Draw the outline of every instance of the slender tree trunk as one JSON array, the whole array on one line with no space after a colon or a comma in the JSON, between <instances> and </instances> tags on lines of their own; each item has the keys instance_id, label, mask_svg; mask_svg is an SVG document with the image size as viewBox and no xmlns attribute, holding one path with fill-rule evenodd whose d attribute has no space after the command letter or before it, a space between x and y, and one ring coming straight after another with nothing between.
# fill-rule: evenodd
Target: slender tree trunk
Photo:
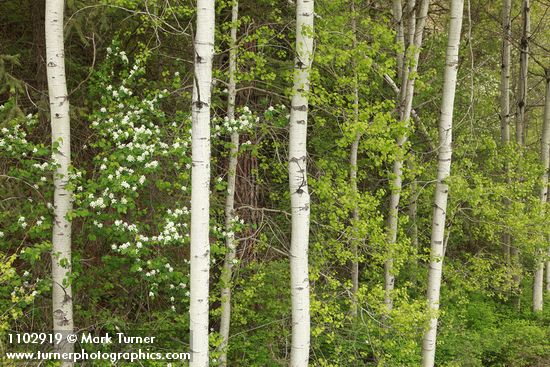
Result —
<instances>
[{"instance_id":1,"label":"slender tree trunk","mask_svg":"<svg viewBox=\"0 0 550 367\"><path fill-rule=\"evenodd\" d=\"M516 142L520 151L520 156L523 155L523 151L525 147L526 104L527 100L528 80L528 58L529 48L530 26L530 0L523 0L522 7L522 35L520 43L520 66L518 84L516 120ZM511 264L515 270L513 280L515 287L519 289L521 284L521 279L517 272L520 267L519 250L516 244L511 247ZM514 301L519 309L521 298L518 294Z\"/></svg>"},{"instance_id":2,"label":"slender tree trunk","mask_svg":"<svg viewBox=\"0 0 550 367\"><path fill-rule=\"evenodd\" d=\"M356 229L359 219L359 211L357 199L358 195L357 182L357 163L358 149L361 135L358 131L351 147L350 158L350 182L353 198L355 205L352 214L352 224L353 228L352 241L352 252L353 258L351 270L352 288L352 302L351 313L352 317L357 316L358 308L357 293L359 289L359 271L358 248L358 238ZM355 128L359 120L359 97L358 78L355 61L354 64L354 85L353 90L354 96L353 115ZM357 29L355 9L355 1L352 0L351 5L352 19L353 49L357 49Z\"/></svg>"},{"instance_id":3,"label":"slender tree trunk","mask_svg":"<svg viewBox=\"0 0 550 367\"><path fill-rule=\"evenodd\" d=\"M502 24L503 36L501 52L501 61L500 106L501 128L501 143L503 147L509 146L510 138L510 73L511 51L511 46L510 42L511 36L511 0L504 0L502 11ZM506 230L502 235L503 247L503 251L506 263L509 264L510 258L511 236ZM509 174L509 166L506 162L506 178L510 184ZM508 208L510 204L509 199L505 199L505 207Z\"/></svg>"},{"instance_id":4,"label":"slender tree trunk","mask_svg":"<svg viewBox=\"0 0 550 367\"><path fill-rule=\"evenodd\" d=\"M54 333L61 333L66 336L73 331L73 308L72 289L70 280L71 270L71 223L67 216L72 208L72 192L67 188L69 177L68 173L71 162L70 135L70 123L69 104L65 71L64 48L64 0L47 0L45 11L46 61L51 118L52 145L58 144L58 148L53 150L53 159L57 164L54 174L54 219L52 241L52 284L53 322ZM74 345L66 341L54 345L55 350L64 353L74 351ZM73 366L72 361L64 361L62 366Z\"/></svg>"},{"instance_id":5,"label":"slender tree trunk","mask_svg":"<svg viewBox=\"0 0 550 367\"><path fill-rule=\"evenodd\" d=\"M392 10L394 23L396 28L396 44L398 45L397 60L397 75L400 80L402 74L404 65L405 45L404 32L402 3L401 0L393 0L393 6Z\"/></svg>"},{"instance_id":6,"label":"slender tree trunk","mask_svg":"<svg viewBox=\"0 0 550 367\"><path fill-rule=\"evenodd\" d=\"M359 288L359 272L358 249L358 240L355 228L358 224L359 218L359 209L356 203L354 206L352 214L352 226L354 226L352 237L352 246L353 258L351 270L352 288L352 302L351 313L352 317L357 316L358 310L358 304L357 295ZM361 136L358 132L351 146L350 161L350 179L352 195L355 201L355 203L358 197L357 180L357 164L358 148Z\"/></svg>"},{"instance_id":7,"label":"slender tree trunk","mask_svg":"<svg viewBox=\"0 0 550 367\"><path fill-rule=\"evenodd\" d=\"M431 240L431 249L427 296L429 317L430 317L429 326L424 335L422 349L422 367L434 367L438 317L444 250L444 245L447 203L449 187L446 181L450 174L452 153L452 129L454 102L457 79L459 46L463 15L464 0L451 0L450 21L443 89L441 112L439 126L439 139L440 143L438 157L437 181L435 193Z\"/></svg>"},{"instance_id":8,"label":"slender tree trunk","mask_svg":"<svg viewBox=\"0 0 550 367\"><path fill-rule=\"evenodd\" d=\"M231 280L232 276L233 262L236 256L236 244L233 228L235 215L234 210L236 171L238 162L239 136L238 132L231 133L231 148L229 160L228 175L228 186L225 207L225 225L227 234L226 241L226 254L221 277L222 286L221 295L221 309L220 332L222 340L220 347L221 348L220 363L223 367L227 366L227 351L230 327L231 313ZM230 121L235 119L236 82L237 56L237 32L238 10L238 1L234 0L232 8L232 20L231 35L229 57L229 76L227 116Z\"/></svg>"},{"instance_id":9,"label":"slender tree trunk","mask_svg":"<svg viewBox=\"0 0 550 367\"><path fill-rule=\"evenodd\" d=\"M540 200L544 210L548 200L550 160L550 68L546 70L546 86L545 101L544 118L541 145L541 162L544 169L544 172L541 179L541 185ZM544 251L541 247L538 251L539 260L537 262L534 276L533 293L533 312L541 312L543 308L543 290L544 262L542 258L544 257ZM544 235L544 239L548 238Z\"/></svg>"},{"instance_id":10,"label":"slender tree trunk","mask_svg":"<svg viewBox=\"0 0 550 367\"><path fill-rule=\"evenodd\" d=\"M429 0L422 0L417 16L415 12L416 4L416 0L410 0L407 4L407 12L410 16L407 35L409 44L405 54L401 76L401 83L400 94L398 98L398 109L400 116L400 120L407 123L411 117L414 88L415 76L417 69L422 43L424 28L429 6ZM390 182L390 189L391 191L389 203L388 216L386 228L386 238L388 249L388 257L384 265L384 274L385 304L387 309L391 310L393 307L392 293L395 285L395 276L393 266L393 249L397 240L399 206L402 187L404 156L403 147L409 138L406 134L401 136L397 139L398 153L393 165L392 176ZM394 2L394 10L397 6ZM406 58L408 54L411 59Z\"/></svg>"},{"instance_id":11,"label":"slender tree trunk","mask_svg":"<svg viewBox=\"0 0 550 367\"><path fill-rule=\"evenodd\" d=\"M534 313L542 312L543 308L543 288L544 266L544 261L537 260L534 274L533 289L533 304L532 309ZM543 252L539 250L536 256L540 258L543 256Z\"/></svg>"},{"instance_id":12,"label":"slender tree trunk","mask_svg":"<svg viewBox=\"0 0 550 367\"><path fill-rule=\"evenodd\" d=\"M526 107L528 84L528 57L529 49L530 27L530 0L523 0L522 7L522 20L523 24L522 29L522 35L520 43L520 70L518 86L517 111L516 132L516 141L521 148L525 145L525 139L526 111Z\"/></svg>"},{"instance_id":13,"label":"slender tree trunk","mask_svg":"<svg viewBox=\"0 0 550 367\"><path fill-rule=\"evenodd\" d=\"M417 71L420 53L423 41L423 35L430 2L429 0L422 0L417 14L415 18L416 24L414 28L414 39L412 52L412 60L406 60L411 63L410 67L410 71L406 80L406 84L402 85L408 89L404 95L404 114L402 118L403 121L408 121L411 116L414 93L415 75Z\"/></svg>"},{"instance_id":14,"label":"slender tree trunk","mask_svg":"<svg viewBox=\"0 0 550 367\"><path fill-rule=\"evenodd\" d=\"M209 202L210 180L210 114L212 75L212 62L214 50L214 38L215 16L214 0L197 0L197 28L194 43L195 50L193 99L192 108L192 162L191 227L190 316L190 330L192 359L190 363L190 367L204 367L209 365L209 271L210 255L209 232Z\"/></svg>"},{"instance_id":15,"label":"slender tree trunk","mask_svg":"<svg viewBox=\"0 0 550 367\"><path fill-rule=\"evenodd\" d=\"M418 184L415 178L411 183L411 200L409 204L408 211L409 218L410 222L410 226L409 233L411 240L411 244L417 253L419 249L418 246L419 245L418 240L417 212L417 206ZM411 169L413 164L409 159L409 166Z\"/></svg>"},{"instance_id":16,"label":"slender tree trunk","mask_svg":"<svg viewBox=\"0 0 550 367\"><path fill-rule=\"evenodd\" d=\"M310 200L307 179L307 132L309 76L313 53L313 34L314 0L296 0L296 54L294 70L293 96L291 106L289 142L289 185L291 201L292 223L290 257L291 292L292 314L292 335L290 367L308 367L310 342L310 310L308 264L309 224L310 218Z\"/></svg>"}]
</instances>

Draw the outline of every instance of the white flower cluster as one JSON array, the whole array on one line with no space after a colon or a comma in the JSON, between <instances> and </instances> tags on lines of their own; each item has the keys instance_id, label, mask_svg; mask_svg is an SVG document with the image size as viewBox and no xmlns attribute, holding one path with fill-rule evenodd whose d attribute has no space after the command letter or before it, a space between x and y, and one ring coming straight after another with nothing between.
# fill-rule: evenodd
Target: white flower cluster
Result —
<instances>
[{"instance_id":1,"label":"white flower cluster","mask_svg":"<svg viewBox=\"0 0 550 367\"><path fill-rule=\"evenodd\" d=\"M107 179L112 183L112 187L105 187L101 193L95 197L94 194L88 194L89 206L93 209L103 209L107 208L108 204L115 204L120 203L124 205L128 203L128 195L134 192L141 186L145 185L146 178L143 174L138 177L134 176L135 171L131 168L123 166L119 166L114 170L114 174L110 173L107 175ZM108 169L106 163L102 163L100 167L100 171L104 171ZM80 186L76 191L81 191ZM117 198L117 193L122 193ZM104 158L104 162L107 162L107 158Z\"/></svg>"},{"instance_id":2,"label":"white flower cluster","mask_svg":"<svg viewBox=\"0 0 550 367\"><path fill-rule=\"evenodd\" d=\"M4 127L0 129L1 134L0 143L0 149L5 151L9 153L15 153L16 149L22 156L27 156L27 148L28 142L26 138L27 134L20 124L14 124L8 128Z\"/></svg>"},{"instance_id":3,"label":"white flower cluster","mask_svg":"<svg viewBox=\"0 0 550 367\"><path fill-rule=\"evenodd\" d=\"M174 300L186 291L175 286L181 279L181 264L172 266L164 256L164 252L171 253L173 248L189 242L189 210L174 200L174 206L163 213L158 207L153 215L145 214L149 185L172 195L173 188L187 190L189 175L181 175L180 167L191 168L189 154L191 138L187 131L189 120L181 124L169 120L159 106L169 91L152 91L142 88L141 79L129 80L137 75L144 75L144 63L129 64L127 68L130 73L121 72L122 81L118 84L107 85L102 95L99 107L93 115L91 127L98 139L90 145L96 151L94 176L88 176L86 190L76 196L82 205L92 207L90 222L99 234L109 233L108 243L113 253L130 261L132 272L136 273L148 286L146 294L153 298L162 295L164 290L159 288L161 284L172 289L169 294ZM110 57L117 55L125 62L123 54L117 50L110 50ZM142 190L147 189L144 196Z\"/></svg>"},{"instance_id":4,"label":"white flower cluster","mask_svg":"<svg viewBox=\"0 0 550 367\"><path fill-rule=\"evenodd\" d=\"M167 210L167 215L159 234L157 235L148 236L140 234L138 228L135 224L131 224L121 220L115 220L112 227L123 233L131 234L136 239L134 246L129 242L124 242L122 245L112 244L111 247L114 251L121 253L126 252L127 249L134 248L136 254L142 249L144 244L155 245L153 244L166 245L175 242L180 243L190 237L188 230L189 225L180 218L185 215L189 216L189 211L186 206L181 209ZM97 222L95 225L100 228L104 225Z\"/></svg>"},{"instance_id":5,"label":"white flower cluster","mask_svg":"<svg viewBox=\"0 0 550 367\"><path fill-rule=\"evenodd\" d=\"M290 114L288 114L287 107L283 104L279 104L277 105L271 105L266 109L265 113L266 117L267 117L284 113L286 113L285 117L288 119L290 118Z\"/></svg>"},{"instance_id":6,"label":"white flower cluster","mask_svg":"<svg viewBox=\"0 0 550 367\"><path fill-rule=\"evenodd\" d=\"M20 216L18 219L18 223L23 229L27 227L28 225L26 221L26 218L24 216Z\"/></svg>"},{"instance_id":7,"label":"white flower cluster","mask_svg":"<svg viewBox=\"0 0 550 367\"><path fill-rule=\"evenodd\" d=\"M176 209L173 211L169 209L167 212L168 216L166 219L161 231L157 236L153 236L151 240L163 245L167 245L173 242L182 242L183 239L189 238L188 223L178 219L185 215L189 215L189 211L187 207L183 207L182 209ZM182 235L181 231L184 229L186 233Z\"/></svg>"},{"instance_id":8,"label":"white flower cluster","mask_svg":"<svg viewBox=\"0 0 550 367\"><path fill-rule=\"evenodd\" d=\"M53 169L53 164L50 162L43 162L42 164L38 163L34 163L32 166L37 169L43 171L45 171Z\"/></svg>"},{"instance_id":9,"label":"white flower cluster","mask_svg":"<svg viewBox=\"0 0 550 367\"><path fill-rule=\"evenodd\" d=\"M27 294L27 290L22 286L18 286L20 287L15 287L13 291L11 293L12 298L24 296L26 301L29 302L33 300L38 294L37 290L33 290L30 294Z\"/></svg>"},{"instance_id":10,"label":"white flower cluster","mask_svg":"<svg viewBox=\"0 0 550 367\"><path fill-rule=\"evenodd\" d=\"M44 223L45 219L45 217L44 216L40 216L38 220L36 222L36 226L40 226Z\"/></svg>"},{"instance_id":11,"label":"white flower cluster","mask_svg":"<svg viewBox=\"0 0 550 367\"><path fill-rule=\"evenodd\" d=\"M238 217L240 216L236 215L231 218L231 223L234 224L239 224L244 225L245 222L244 219Z\"/></svg>"},{"instance_id":12,"label":"white flower cluster","mask_svg":"<svg viewBox=\"0 0 550 367\"><path fill-rule=\"evenodd\" d=\"M223 134L237 132L241 132L249 130L253 127L254 124L259 122L259 117L255 117L246 105L242 110L242 111L239 117L235 119L229 119L228 115L223 118L224 119L216 118L213 119L214 127L212 134L213 137L217 137Z\"/></svg>"},{"instance_id":13,"label":"white flower cluster","mask_svg":"<svg viewBox=\"0 0 550 367\"><path fill-rule=\"evenodd\" d=\"M90 202L89 205L92 209L98 208L102 209L106 208L106 204L104 199L101 197L100 197L95 200ZM94 195L90 194L90 198L93 198L93 196Z\"/></svg>"},{"instance_id":14,"label":"white flower cluster","mask_svg":"<svg viewBox=\"0 0 550 367\"><path fill-rule=\"evenodd\" d=\"M287 107L283 104L277 104L279 105L272 106L270 105L267 110L269 112L286 112Z\"/></svg>"},{"instance_id":15,"label":"white flower cluster","mask_svg":"<svg viewBox=\"0 0 550 367\"><path fill-rule=\"evenodd\" d=\"M124 63L128 63L129 61L125 51L120 51L118 47L115 47L114 49L111 47L107 47L106 52L107 50L107 57L116 56L118 56Z\"/></svg>"},{"instance_id":16,"label":"white flower cluster","mask_svg":"<svg viewBox=\"0 0 550 367\"><path fill-rule=\"evenodd\" d=\"M131 224L121 220L115 220L114 222L114 226L120 229L127 230L128 232L137 233L138 233L138 229L136 225L135 224Z\"/></svg>"}]
</instances>

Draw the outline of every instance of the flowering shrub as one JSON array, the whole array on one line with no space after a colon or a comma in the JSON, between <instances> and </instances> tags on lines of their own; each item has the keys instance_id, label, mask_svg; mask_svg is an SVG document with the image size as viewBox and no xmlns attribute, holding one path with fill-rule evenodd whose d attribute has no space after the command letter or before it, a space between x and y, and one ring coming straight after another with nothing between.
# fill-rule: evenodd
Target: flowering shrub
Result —
<instances>
[{"instance_id":1,"label":"flowering shrub","mask_svg":"<svg viewBox=\"0 0 550 367\"><path fill-rule=\"evenodd\" d=\"M141 297L152 299L163 297L169 301L172 310L186 301L188 277L188 260L174 262L174 257L184 257L188 250L186 246L189 242L189 200L187 188L190 184L190 118L181 113L170 117L162 110L161 105L168 95L168 91L151 88L146 81L146 56L138 56L131 62L126 54L115 45L108 49L106 61L95 77L91 93L99 96L97 105L89 116L91 134L95 139L83 149L92 154L93 166L73 171L71 183L74 189L75 208L73 216L84 220L88 240L101 247L102 259L106 268L115 272L125 272L133 274L131 284L143 285ZM156 205L151 206L152 199Z\"/></svg>"},{"instance_id":2,"label":"flowering shrub","mask_svg":"<svg viewBox=\"0 0 550 367\"><path fill-rule=\"evenodd\" d=\"M34 134L37 127L37 117L31 114L24 117L11 99L0 106L0 158L3 163L0 167L0 246L0 335L8 329L9 325L22 317L26 308L34 303L36 296L49 289L49 282L36 276L41 273L38 260L51 249L51 229L50 200L52 191L51 175L54 165L51 160L50 148L43 143L37 143ZM19 270L23 268L32 270Z\"/></svg>"}]
</instances>

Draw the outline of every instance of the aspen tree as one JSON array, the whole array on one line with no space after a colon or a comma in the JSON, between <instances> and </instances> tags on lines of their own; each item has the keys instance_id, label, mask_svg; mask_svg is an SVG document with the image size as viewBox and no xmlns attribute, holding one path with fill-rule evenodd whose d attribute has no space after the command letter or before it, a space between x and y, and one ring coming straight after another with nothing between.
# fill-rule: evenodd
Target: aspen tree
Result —
<instances>
[{"instance_id":1,"label":"aspen tree","mask_svg":"<svg viewBox=\"0 0 550 367\"><path fill-rule=\"evenodd\" d=\"M409 232L408 232L411 239L411 245L414 250L419 251L418 233L417 216L417 209L418 183L415 178L410 184L410 189L411 199L409 203L408 210L408 214L410 222ZM408 161L408 166L411 171L414 167L414 163L410 158Z\"/></svg>"},{"instance_id":2,"label":"aspen tree","mask_svg":"<svg viewBox=\"0 0 550 367\"><path fill-rule=\"evenodd\" d=\"M511 0L504 0L502 10L502 27L503 35L501 53L501 66L500 99L501 136L501 143L504 148L510 143L510 73L511 51L511 45L510 41L511 37ZM510 258L510 254L511 238L509 233L503 233L502 237L503 243L503 250L505 259L508 264ZM508 199L505 199L505 206L509 207L510 203ZM508 176L509 167L506 162L506 175Z\"/></svg>"},{"instance_id":3,"label":"aspen tree","mask_svg":"<svg viewBox=\"0 0 550 367\"><path fill-rule=\"evenodd\" d=\"M529 51L530 25L530 0L523 0L522 7L522 35L520 43L520 66L518 86L517 109L516 132L516 141L521 148L525 145L526 113L526 108L528 85L528 73Z\"/></svg>"},{"instance_id":4,"label":"aspen tree","mask_svg":"<svg viewBox=\"0 0 550 367\"><path fill-rule=\"evenodd\" d=\"M197 0L197 9L196 32L194 42L194 79L192 109L192 177L191 209L190 300L190 334L192 358L190 362L190 367L204 367L209 365L209 279L210 255L209 232L210 151L210 114L212 75L212 62L214 51L215 5L214 0Z\"/></svg>"},{"instance_id":5,"label":"aspen tree","mask_svg":"<svg viewBox=\"0 0 550 367\"><path fill-rule=\"evenodd\" d=\"M398 46L397 57L397 75L399 79L402 74L404 65L405 49L404 29L403 20L403 13L402 4L401 0L393 0L392 12L393 20L396 30L396 38L395 40Z\"/></svg>"},{"instance_id":6,"label":"aspen tree","mask_svg":"<svg viewBox=\"0 0 550 367\"><path fill-rule=\"evenodd\" d=\"M225 207L226 247L226 254L222 271L221 279L222 283L221 298L221 308L220 335L222 339L220 346L221 350L220 359L221 366L227 366L227 349L229 336L231 315L231 283L233 264L236 254L236 248L237 242L234 235L233 227L235 216L234 209L234 205L236 181L236 171L238 162L239 140L239 133L235 131L231 133L231 147L228 167L227 192ZM229 69L228 97L227 116L230 121L235 120L236 81L237 59L237 39L238 1L234 0L232 7L231 30L230 34Z\"/></svg>"},{"instance_id":7,"label":"aspen tree","mask_svg":"<svg viewBox=\"0 0 550 367\"><path fill-rule=\"evenodd\" d=\"M414 87L426 19L429 7L429 0L423 0L417 11L416 0L408 0L406 12L409 16L407 34L408 45L404 55L398 54L398 66L402 64L400 92L398 96L398 111L400 121L407 123L411 118ZM407 133L397 138L397 143L399 151L393 163L392 176L390 182L390 196L386 229L386 238L388 249L388 257L384 265L385 306L390 311L393 307L392 293L395 285L395 277L393 265L393 248L397 242L398 216L402 188L404 159L403 148L408 139ZM398 30L398 37L397 41L403 48L405 40L401 38L400 33L404 33L398 28L403 26L401 21L397 22ZM395 1L393 6L395 19L399 17L400 2ZM399 61L402 57L403 61Z\"/></svg>"},{"instance_id":8,"label":"aspen tree","mask_svg":"<svg viewBox=\"0 0 550 367\"><path fill-rule=\"evenodd\" d=\"M352 213L352 225L357 226L359 219L359 210L356 198L358 194L357 183L357 163L358 149L361 136L360 132L358 131L352 144L350 154L350 181L352 194L354 198L355 204ZM353 231L352 238L352 246L353 258L351 270L352 288L352 300L351 315L356 317L358 309L357 296L359 288L359 271L358 248L358 240L356 235L357 231ZM359 118L359 97L358 78L355 61L354 64L354 79L353 94L354 98L353 111L354 125L357 129ZM357 23L355 11L355 1L352 0L351 4L352 20L351 18L352 25L353 49L357 49Z\"/></svg>"},{"instance_id":9,"label":"aspen tree","mask_svg":"<svg viewBox=\"0 0 550 367\"><path fill-rule=\"evenodd\" d=\"M541 161L544 171L541 180L540 202L543 207L545 206L548 200L548 190L550 163L550 69L547 69L545 75L546 88L545 97L544 117L541 144ZM541 312L543 308L543 292L544 262L541 258L537 262L534 275L533 292L533 312ZM544 251L540 248L537 255L539 257L543 257Z\"/></svg>"},{"instance_id":10,"label":"aspen tree","mask_svg":"<svg viewBox=\"0 0 550 367\"><path fill-rule=\"evenodd\" d=\"M429 318L429 325L424 334L422 348L422 367L433 367L435 360L438 315L444 251L444 243L447 203L449 187L446 181L450 175L452 152L452 130L454 103L457 79L459 46L463 15L464 0L451 0L450 21L446 57L440 119L439 124L439 141L437 175L434 203L431 239L431 248L427 295Z\"/></svg>"},{"instance_id":11,"label":"aspen tree","mask_svg":"<svg viewBox=\"0 0 550 367\"><path fill-rule=\"evenodd\" d=\"M313 54L313 34L314 0L296 0L296 33L294 75L290 119L289 146L289 186L291 201L292 224L291 235L290 262L292 319L292 333L290 367L308 367L310 342L310 309L308 263L309 226L310 216L310 199L307 178L307 132L309 77Z\"/></svg>"},{"instance_id":12,"label":"aspen tree","mask_svg":"<svg viewBox=\"0 0 550 367\"><path fill-rule=\"evenodd\" d=\"M529 53L530 23L530 0L523 0L522 5L522 34L520 44L520 59L518 85L516 117L516 143L520 152L520 156L523 155L523 151L526 143L525 137L526 125L526 109L528 85L528 69ZM511 262L516 271L520 267L519 250L517 246L511 246ZM513 279L514 285L519 288L521 280L519 275L514 274ZM520 299L518 295L515 300L516 304L519 306Z\"/></svg>"},{"instance_id":13,"label":"aspen tree","mask_svg":"<svg viewBox=\"0 0 550 367\"><path fill-rule=\"evenodd\" d=\"M52 283L53 331L66 336L73 331L73 306L72 289L70 281L71 269L71 221L66 217L72 209L72 192L67 188L69 177L69 168L71 163L69 103L65 71L64 46L64 10L65 4L63 0L47 0L45 10L45 25L47 76L50 108L53 152L52 157L57 166L54 172L54 193L53 204L54 214L52 244ZM64 353L71 352L75 349L72 343L65 341L54 345L56 351ZM62 366L73 366L72 361L64 361Z\"/></svg>"}]
</instances>

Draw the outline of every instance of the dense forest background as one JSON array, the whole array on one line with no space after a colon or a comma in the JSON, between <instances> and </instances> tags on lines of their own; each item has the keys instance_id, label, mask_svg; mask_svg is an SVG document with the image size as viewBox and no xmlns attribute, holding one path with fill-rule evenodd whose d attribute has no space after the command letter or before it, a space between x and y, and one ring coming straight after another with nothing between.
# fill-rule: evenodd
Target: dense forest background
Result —
<instances>
[{"instance_id":1,"label":"dense forest background","mask_svg":"<svg viewBox=\"0 0 550 367\"><path fill-rule=\"evenodd\" d=\"M395 11L390 1L362 0L315 0L314 60L311 67L307 135L307 156L310 202L309 259L311 330L310 366L419 366L423 336L429 317L426 302L439 137L438 131L448 30L450 1L430 1L418 62L413 69L415 81L412 117L403 121L399 116L400 56L404 51L399 42ZM65 60L70 110L71 160L69 189L73 192L72 229L72 284L75 330L95 332L145 330L156 335L167 349L188 350L190 265L191 113L194 70L195 3L181 0L67 0L65 11ZM550 79L550 2L543 0L530 1L530 35L524 35L522 1L512 1L510 33L502 27L502 1L467 0L464 7L453 123L453 157L445 224L444 259L436 356L437 366L550 366L550 295L549 258L550 218L540 196L545 169L541 157L546 89ZM279 366L288 365L292 324L289 255L291 219L288 167L289 121L295 60L296 4L291 0L239 0L238 20L232 19L233 0L217 0L211 110L212 148L210 190L210 365L216 366L227 357L228 366ZM53 171L45 37L45 0L2 0L0 4L0 276L0 349L5 353L7 332L52 331L51 278ZM509 139L503 138L501 65L504 40L511 46ZM227 223L226 200L234 133L239 132L233 218ZM231 284L231 329L226 348L220 333L222 288ZM227 118L230 50L236 50L234 119ZM545 263L544 307L533 306L534 273ZM520 48L529 42L526 99L520 99ZM397 212L389 208L395 189L395 161L403 162ZM228 255L227 237L234 238L236 252L229 279L222 276ZM419 5L403 1L403 22L406 26ZM516 131L519 110L525 110L524 124ZM395 240L391 240L391 218L397 218ZM388 274L394 277L394 289L387 291ZM236 44L232 47L231 28L236 30Z\"/></svg>"}]
</instances>

